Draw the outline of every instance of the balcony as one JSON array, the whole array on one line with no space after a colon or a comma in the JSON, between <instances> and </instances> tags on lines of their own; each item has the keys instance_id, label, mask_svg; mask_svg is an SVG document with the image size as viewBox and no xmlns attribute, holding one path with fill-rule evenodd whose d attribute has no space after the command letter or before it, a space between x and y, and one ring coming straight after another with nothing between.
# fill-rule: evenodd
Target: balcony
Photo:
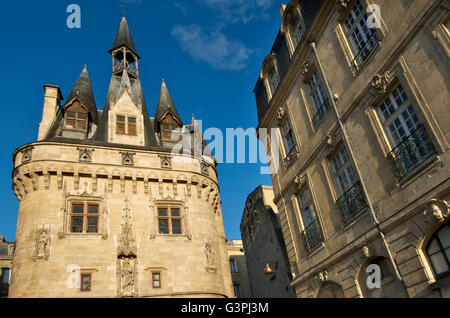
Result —
<instances>
[{"instance_id":1,"label":"balcony","mask_svg":"<svg viewBox=\"0 0 450 318\"><path fill-rule=\"evenodd\" d=\"M330 105L327 97L322 104L321 104L313 118L312 121L314 128L317 128L323 118L329 110L330 109Z\"/></svg>"},{"instance_id":2,"label":"balcony","mask_svg":"<svg viewBox=\"0 0 450 318\"><path fill-rule=\"evenodd\" d=\"M308 254L310 253L322 243L324 239L323 238L323 233L322 233L319 221L316 217L302 232L303 241L304 241L305 248Z\"/></svg>"},{"instance_id":3,"label":"balcony","mask_svg":"<svg viewBox=\"0 0 450 318\"><path fill-rule=\"evenodd\" d=\"M336 202L337 205L341 211L341 215L344 226L354 219L368 207L360 182L358 181L339 198Z\"/></svg>"},{"instance_id":4,"label":"balcony","mask_svg":"<svg viewBox=\"0 0 450 318\"><path fill-rule=\"evenodd\" d=\"M355 56L355 57L352 62L352 66L354 70L358 70L378 43L378 39L375 32L373 32L367 41L364 43L359 51Z\"/></svg>"},{"instance_id":5,"label":"balcony","mask_svg":"<svg viewBox=\"0 0 450 318\"><path fill-rule=\"evenodd\" d=\"M284 158L283 163L285 169L289 168L290 165L294 162L297 157L298 151L297 145L293 145L291 149L286 157Z\"/></svg>"},{"instance_id":6,"label":"balcony","mask_svg":"<svg viewBox=\"0 0 450 318\"><path fill-rule=\"evenodd\" d=\"M414 172L438 153L429 138L425 126L421 125L414 130L411 134L403 139L387 156L387 158L394 172L397 181L400 182Z\"/></svg>"}]
</instances>

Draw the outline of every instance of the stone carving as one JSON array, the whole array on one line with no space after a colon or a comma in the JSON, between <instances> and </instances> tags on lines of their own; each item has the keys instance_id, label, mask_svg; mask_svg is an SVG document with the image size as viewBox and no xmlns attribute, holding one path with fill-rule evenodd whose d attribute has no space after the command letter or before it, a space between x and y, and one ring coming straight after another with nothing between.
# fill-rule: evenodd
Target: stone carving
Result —
<instances>
[{"instance_id":1,"label":"stone carving","mask_svg":"<svg viewBox=\"0 0 450 318\"><path fill-rule=\"evenodd\" d=\"M350 1L351 0L337 0L337 3L338 11L342 13L343 12L348 8Z\"/></svg>"},{"instance_id":2,"label":"stone carving","mask_svg":"<svg viewBox=\"0 0 450 318\"><path fill-rule=\"evenodd\" d=\"M206 241L205 244L204 248L206 260L206 269L209 270L215 270L216 268L215 263L215 259L213 246L211 241Z\"/></svg>"},{"instance_id":3,"label":"stone carving","mask_svg":"<svg viewBox=\"0 0 450 318\"><path fill-rule=\"evenodd\" d=\"M77 148L79 151L79 161L82 162L91 162L92 160L92 153L93 149L83 148Z\"/></svg>"},{"instance_id":4,"label":"stone carving","mask_svg":"<svg viewBox=\"0 0 450 318\"><path fill-rule=\"evenodd\" d=\"M121 234L119 235L117 252L118 262L118 270L119 292L121 297L135 297L136 283L135 285L137 252L135 236L133 235L132 226L131 210L128 205L129 201L127 198L125 201L125 206L122 211L122 219Z\"/></svg>"},{"instance_id":5,"label":"stone carving","mask_svg":"<svg viewBox=\"0 0 450 318\"><path fill-rule=\"evenodd\" d=\"M207 176L209 176L208 165L207 165L203 163L201 163L201 173Z\"/></svg>"},{"instance_id":6,"label":"stone carving","mask_svg":"<svg viewBox=\"0 0 450 318\"><path fill-rule=\"evenodd\" d=\"M318 272L316 276L315 277L322 282L324 282L328 281L328 272L325 270Z\"/></svg>"},{"instance_id":7,"label":"stone carving","mask_svg":"<svg viewBox=\"0 0 450 318\"><path fill-rule=\"evenodd\" d=\"M32 157L32 149L34 148L30 147L28 148L27 148L23 150L22 151L22 161L20 162L24 163L30 161L31 161Z\"/></svg>"},{"instance_id":8,"label":"stone carving","mask_svg":"<svg viewBox=\"0 0 450 318\"><path fill-rule=\"evenodd\" d=\"M49 226L43 225L41 225L36 231L35 242L35 246L32 258L33 261L40 260L48 260L50 253L50 230Z\"/></svg>"},{"instance_id":9,"label":"stone carving","mask_svg":"<svg viewBox=\"0 0 450 318\"><path fill-rule=\"evenodd\" d=\"M301 73L304 77L305 76L310 72L311 68L310 64L307 62L305 60L302 64L301 69Z\"/></svg>"},{"instance_id":10,"label":"stone carving","mask_svg":"<svg viewBox=\"0 0 450 318\"><path fill-rule=\"evenodd\" d=\"M296 176L294 180L294 181L296 188L296 192L300 192L302 190L306 183L306 175L301 174L297 176Z\"/></svg>"},{"instance_id":11,"label":"stone carving","mask_svg":"<svg viewBox=\"0 0 450 318\"><path fill-rule=\"evenodd\" d=\"M135 165L134 164L134 153L122 152L121 151L122 157L122 165L131 166Z\"/></svg>"},{"instance_id":12,"label":"stone carving","mask_svg":"<svg viewBox=\"0 0 450 318\"><path fill-rule=\"evenodd\" d=\"M277 112L277 120L279 123L283 121L286 115L286 111L285 107L280 107Z\"/></svg>"},{"instance_id":13,"label":"stone carving","mask_svg":"<svg viewBox=\"0 0 450 318\"><path fill-rule=\"evenodd\" d=\"M367 258L369 258L372 254L372 252L369 246L368 245L364 245L361 247L363 255Z\"/></svg>"},{"instance_id":14,"label":"stone carving","mask_svg":"<svg viewBox=\"0 0 450 318\"><path fill-rule=\"evenodd\" d=\"M424 214L426 218L427 221L431 223L440 223L445 221L449 216L449 204L445 201L443 200L431 199L425 206Z\"/></svg>"},{"instance_id":15,"label":"stone carving","mask_svg":"<svg viewBox=\"0 0 450 318\"><path fill-rule=\"evenodd\" d=\"M389 83L390 77L389 72L385 72L384 74L378 74L373 77L370 86L373 94L375 95L382 94L386 93L387 87Z\"/></svg>"},{"instance_id":16,"label":"stone carving","mask_svg":"<svg viewBox=\"0 0 450 318\"><path fill-rule=\"evenodd\" d=\"M161 168L171 169L172 167L170 159L170 157L164 156L162 156L161 159Z\"/></svg>"}]
</instances>

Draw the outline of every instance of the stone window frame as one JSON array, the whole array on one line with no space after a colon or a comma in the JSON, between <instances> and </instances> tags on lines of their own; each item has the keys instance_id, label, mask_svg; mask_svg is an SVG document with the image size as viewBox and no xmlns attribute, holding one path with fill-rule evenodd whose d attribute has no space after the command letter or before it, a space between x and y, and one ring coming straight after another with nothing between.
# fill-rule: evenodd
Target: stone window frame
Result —
<instances>
[{"instance_id":1,"label":"stone window frame","mask_svg":"<svg viewBox=\"0 0 450 318\"><path fill-rule=\"evenodd\" d=\"M347 64L354 77L358 76L362 71L370 62L379 50L381 46L381 44L389 30L383 19L381 13L380 22L380 28L375 29L375 35L378 41L365 59L362 64L358 65L352 64L358 52L355 53L349 38L352 35L346 31L345 21L352 10L357 1L360 1L363 8L363 13L368 14L367 9L369 5L378 5L374 0L343 0L341 1L337 1L338 16L335 31L339 46L343 53L347 62ZM339 3L346 2L346 7L339 7Z\"/></svg>"},{"instance_id":2,"label":"stone window frame","mask_svg":"<svg viewBox=\"0 0 450 318\"><path fill-rule=\"evenodd\" d=\"M12 271L10 267L1 267L0 270L0 276L1 280L0 281L0 285L3 284L10 284L11 276ZM4 279L5 271L8 271L8 282L4 282Z\"/></svg>"},{"instance_id":3,"label":"stone window frame","mask_svg":"<svg viewBox=\"0 0 450 318\"><path fill-rule=\"evenodd\" d=\"M266 57L263 63L263 68L262 66L260 77L263 80L267 93L269 104L279 87L281 83L281 78L280 73L278 67L278 63L276 58L276 54L272 52L267 56ZM278 84L274 91L270 83L270 75L274 73L277 76Z\"/></svg>"},{"instance_id":4,"label":"stone window frame","mask_svg":"<svg viewBox=\"0 0 450 318\"><path fill-rule=\"evenodd\" d=\"M291 57L294 55L298 48L305 38L307 28L305 22L302 12L297 2L291 1L287 6L283 15L282 27L282 31L285 35L286 40L289 51ZM293 34L292 36L293 20L299 23L303 34L299 42L295 46Z\"/></svg>"},{"instance_id":5,"label":"stone window frame","mask_svg":"<svg viewBox=\"0 0 450 318\"><path fill-rule=\"evenodd\" d=\"M436 281L438 281L448 277L450 277L450 258L443 251L442 243L437 235L446 227L450 228L450 222L447 221L436 229L428 239L426 244L423 247L423 252L427 261L429 265L433 276ZM448 270L442 273L437 274L434 263L431 259L430 255L429 250L431 244L436 238L439 249L439 253L442 254L446 263Z\"/></svg>"},{"instance_id":6,"label":"stone window frame","mask_svg":"<svg viewBox=\"0 0 450 318\"><path fill-rule=\"evenodd\" d=\"M302 80L300 87L300 95L302 96L302 100L305 107L309 124L314 135L318 131L333 111L331 103L332 96L329 96L328 90L326 89L325 82L326 84L325 77L317 66L318 62L314 54L310 54L310 56L304 60L301 70ZM318 113L318 109L316 112L316 107L320 107L323 105L316 106L314 101L312 98L310 90L308 83L314 74L318 74L317 75L325 94L325 96L329 104L329 106L327 110L316 125L314 123L314 118Z\"/></svg>"},{"instance_id":7,"label":"stone window frame","mask_svg":"<svg viewBox=\"0 0 450 318\"><path fill-rule=\"evenodd\" d=\"M192 239L192 235L190 232L188 211L188 207L185 205L184 201L178 200L155 200L154 205L150 206L153 211L152 215L153 223L151 227L150 239L159 238L186 238L190 240ZM168 207L179 208L180 212L181 228L181 234L172 234L169 230L169 234L159 234L159 222L158 209L161 208ZM170 230L170 224L169 227Z\"/></svg>"},{"instance_id":8,"label":"stone window frame","mask_svg":"<svg viewBox=\"0 0 450 318\"><path fill-rule=\"evenodd\" d=\"M161 289L162 287L162 275L161 271L153 271L151 272L152 278L152 288L155 289ZM155 279L155 277L157 274L158 279ZM157 282L160 285L156 285Z\"/></svg>"},{"instance_id":9,"label":"stone window frame","mask_svg":"<svg viewBox=\"0 0 450 318\"><path fill-rule=\"evenodd\" d=\"M230 263L230 272L233 273L239 273L239 269L238 264L236 259L232 257L231 256L229 261Z\"/></svg>"},{"instance_id":10,"label":"stone window frame","mask_svg":"<svg viewBox=\"0 0 450 318\"><path fill-rule=\"evenodd\" d=\"M82 234L99 233L99 224L101 212L100 203L90 200L74 200L69 203L69 213L68 211L69 219L69 233L74 234ZM83 218L82 225L82 232L73 232L73 218ZM97 219L96 227L97 231L93 232L89 232L89 219ZM74 206L83 206L83 213L74 213ZM94 213L90 214L89 208L96 206L98 213Z\"/></svg>"},{"instance_id":11,"label":"stone window frame","mask_svg":"<svg viewBox=\"0 0 450 318\"><path fill-rule=\"evenodd\" d=\"M279 139L280 153L284 160L289 154L298 144L294 129L293 122L290 112L288 109L287 105L280 108L278 112L277 117L276 123L278 139ZM285 140L285 136L283 132L283 125L285 122L289 122L290 131L294 142L291 149L287 149Z\"/></svg>"},{"instance_id":12,"label":"stone window frame","mask_svg":"<svg viewBox=\"0 0 450 318\"><path fill-rule=\"evenodd\" d=\"M404 58L401 56L398 62L392 69L374 77L362 99L357 99L358 101L367 105L366 114L384 158L392 151L392 146L381 122L377 109L380 105L398 84L401 84L420 121L425 128L432 144L434 145L437 153L433 160L420 166L414 173L410 174L401 181L397 181L397 185L402 187L407 185L426 170L440 161L439 155L445 152L446 144L446 139L428 104L425 100L422 93L410 71ZM374 80L382 78L382 82ZM387 161L385 165L389 165ZM392 176L395 179L394 173Z\"/></svg>"},{"instance_id":13,"label":"stone window frame","mask_svg":"<svg viewBox=\"0 0 450 318\"><path fill-rule=\"evenodd\" d=\"M315 218L319 223L320 230L323 238L321 243L309 252L305 248L304 244L299 244L306 255L307 258L310 258L323 248L327 239L327 235L326 230L324 226L323 217L320 206L318 204L318 199L316 195L315 190L310 177L309 173L305 172L304 174L301 174L296 177L291 184L293 188L291 195L291 204L292 204L295 222L298 229L297 238L299 242L303 241L301 234L305 230L305 226L298 196L305 188L309 189L310 194L311 198L310 201L314 208L315 214Z\"/></svg>"},{"instance_id":14,"label":"stone window frame","mask_svg":"<svg viewBox=\"0 0 450 318\"><path fill-rule=\"evenodd\" d=\"M115 116L115 131L116 135L129 136L137 136L137 122L138 118L136 116L132 115L133 116L122 114L116 113ZM123 125L124 132L119 132L119 124ZM134 126L134 133L130 133L130 126ZM119 117L123 117L125 121L119 121ZM130 119L134 119L134 124L130 124Z\"/></svg>"},{"instance_id":15,"label":"stone window frame","mask_svg":"<svg viewBox=\"0 0 450 318\"><path fill-rule=\"evenodd\" d=\"M64 108L64 118L63 129L66 130L81 132L87 132L89 127L89 111L78 98L75 98L70 104ZM69 120L74 120L74 124L73 128L68 126L67 121ZM83 128L78 128L78 122L85 122L85 127ZM82 114L86 116L86 118L84 119L80 119L77 115ZM72 113L74 114L74 118L68 118L68 113ZM75 108L75 107L79 108L75 111L70 111L70 109ZM78 110L81 108L81 112Z\"/></svg>"},{"instance_id":16,"label":"stone window frame","mask_svg":"<svg viewBox=\"0 0 450 318\"><path fill-rule=\"evenodd\" d=\"M72 238L83 237L100 237L106 240L107 234L107 216L106 205L102 197L91 196L75 195L68 195L66 199L65 207L63 215L63 224L62 231L58 233L59 238L62 239L66 237ZM98 219L98 225L97 223L98 231L95 233L89 233L85 232L81 233L75 233L71 232L71 220L72 212L71 214L72 203L80 203L82 202L89 203L98 204L99 208ZM85 223L83 220L83 228Z\"/></svg>"},{"instance_id":17,"label":"stone window frame","mask_svg":"<svg viewBox=\"0 0 450 318\"><path fill-rule=\"evenodd\" d=\"M92 273L88 272L90 273L84 272L80 272L80 291L83 292L91 292L92 288ZM88 288L84 288L84 283L83 278L84 278L87 277L89 278L89 286Z\"/></svg>"}]
</instances>

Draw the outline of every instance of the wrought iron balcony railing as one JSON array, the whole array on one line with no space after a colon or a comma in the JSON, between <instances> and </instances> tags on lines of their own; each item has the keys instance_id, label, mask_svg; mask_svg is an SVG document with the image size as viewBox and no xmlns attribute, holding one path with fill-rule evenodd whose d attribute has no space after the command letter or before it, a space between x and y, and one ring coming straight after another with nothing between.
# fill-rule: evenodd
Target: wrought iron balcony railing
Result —
<instances>
[{"instance_id":1,"label":"wrought iron balcony railing","mask_svg":"<svg viewBox=\"0 0 450 318\"><path fill-rule=\"evenodd\" d=\"M420 124L410 135L406 137L387 155L387 159L392 167L397 180L399 182L413 172L431 158L435 156L437 152L433 144L430 140L424 126Z\"/></svg>"},{"instance_id":2,"label":"wrought iron balcony railing","mask_svg":"<svg viewBox=\"0 0 450 318\"><path fill-rule=\"evenodd\" d=\"M284 158L283 163L285 169L286 169L294 162L297 157L298 151L297 145L295 143L291 149L286 157Z\"/></svg>"},{"instance_id":3,"label":"wrought iron balcony railing","mask_svg":"<svg viewBox=\"0 0 450 318\"><path fill-rule=\"evenodd\" d=\"M307 253L310 253L323 242L323 234L320 225L319 221L316 217L302 232L302 235L305 247Z\"/></svg>"},{"instance_id":4,"label":"wrought iron balcony railing","mask_svg":"<svg viewBox=\"0 0 450 318\"><path fill-rule=\"evenodd\" d=\"M328 99L329 98L325 98L324 102L321 104L317 111L312 120L313 126L316 128L319 124L322 119L330 109L330 105Z\"/></svg>"},{"instance_id":5,"label":"wrought iron balcony railing","mask_svg":"<svg viewBox=\"0 0 450 318\"><path fill-rule=\"evenodd\" d=\"M373 32L366 42L362 45L362 47L356 55L352 62L352 66L356 69L358 69L363 63L369 55L371 51L375 48L378 42L378 39L374 30Z\"/></svg>"},{"instance_id":6,"label":"wrought iron balcony railing","mask_svg":"<svg viewBox=\"0 0 450 318\"><path fill-rule=\"evenodd\" d=\"M343 224L346 225L362 212L368 207L366 199L363 192L362 187L359 181L358 181L339 198L336 202L337 205L341 211L341 215Z\"/></svg>"}]
</instances>

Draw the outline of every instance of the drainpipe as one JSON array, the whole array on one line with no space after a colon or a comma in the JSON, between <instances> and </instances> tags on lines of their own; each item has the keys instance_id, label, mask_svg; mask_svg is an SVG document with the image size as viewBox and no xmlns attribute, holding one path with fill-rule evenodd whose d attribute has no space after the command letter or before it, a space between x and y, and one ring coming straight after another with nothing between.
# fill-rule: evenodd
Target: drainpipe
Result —
<instances>
[{"instance_id":1,"label":"drainpipe","mask_svg":"<svg viewBox=\"0 0 450 318\"><path fill-rule=\"evenodd\" d=\"M387 240L384 233L380 227L380 223L376 215L374 210L373 205L369 197L367 189L360 170L355 157L351 146L349 142L348 136L346 130L342 121L337 107L330 88L328 81L326 77L318 54L316 48L315 42L310 43L317 61L319 69L323 76L325 83L326 88L330 97L332 106L336 116L344 138L344 142L349 152L354 164L357 173L359 177L360 183L367 201L369 208L370 214L380 235L381 239L386 250L388 254L390 260L393 266L395 275L398 280L403 283L407 295L409 296L406 286L399 272L398 267L392 253L391 249Z\"/></svg>"}]
</instances>

